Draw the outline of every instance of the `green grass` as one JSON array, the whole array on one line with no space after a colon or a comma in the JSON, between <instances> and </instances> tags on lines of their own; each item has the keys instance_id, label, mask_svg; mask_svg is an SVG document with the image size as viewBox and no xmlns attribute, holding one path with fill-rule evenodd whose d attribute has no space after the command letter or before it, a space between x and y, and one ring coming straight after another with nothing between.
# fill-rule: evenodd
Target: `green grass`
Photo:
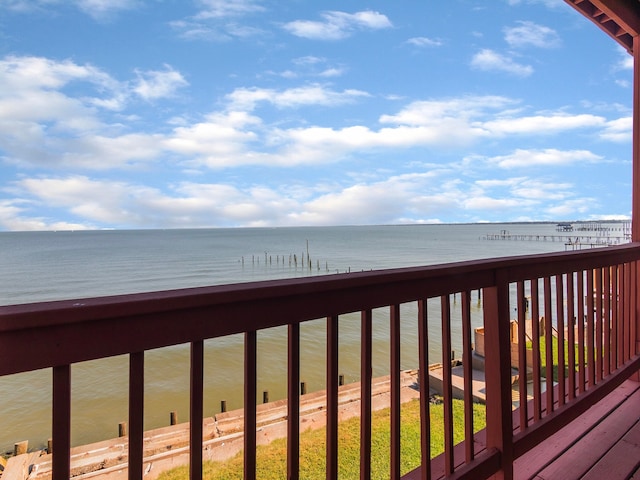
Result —
<instances>
[{"instance_id":1,"label":"green grass","mask_svg":"<svg viewBox=\"0 0 640 480\"><path fill-rule=\"evenodd\" d=\"M416 400L403 404L401 415L401 469L403 474L417 467L420 463L420 421L419 402ZM339 479L359 479L360 445L360 425L359 418L353 418L339 423ZM300 438L300 477L307 479L325 479L325 429L302 431ZM371 463L373 479L388 479L390 467L389 458L390 433L389 424L389 408L372 413L372 454ZM286 439L277 439L268 445L257 447L257 479L269 480L286 478ZM243 476L243 458L241 453L229 460L222 462L205 462L203 469L203 477L208 480L241 480ZM430 406L431 420L431 441L432 455L436 456L443 452L444 447L443 412L443 405L432 405ZM454 434L455 444L464 439L464 424L463 401L454 400ZM165 472L159 476L159 480L182 480L188 478L188 465ZM485 427L485 405L474 404L474 428L477 432Z\"/></svg>"},{"instance_id":2,"label":"green grass","mask_svg":"<svg viewBox=\"0 0 640 480\"><path fill-rule=\"evenodd\" d=\"M558 381L558 338L553 335L551 344L552 348L553 372L553 377L554 381ZM547 364L546 351L546 340L544 336L541 336L539 340L540 350L541 376L546 377L547 373L546 368ZM564 344L564 365L565 379L569 372L569 344L565 339ZM576 364L578 359L578 346L577 343L574 347L575 351L575 358ZM533 345L532 341L527 341L526 348L528 349L532 349ZM577 363L575 368L577 369Z\"/></svg>"}]
</instances>

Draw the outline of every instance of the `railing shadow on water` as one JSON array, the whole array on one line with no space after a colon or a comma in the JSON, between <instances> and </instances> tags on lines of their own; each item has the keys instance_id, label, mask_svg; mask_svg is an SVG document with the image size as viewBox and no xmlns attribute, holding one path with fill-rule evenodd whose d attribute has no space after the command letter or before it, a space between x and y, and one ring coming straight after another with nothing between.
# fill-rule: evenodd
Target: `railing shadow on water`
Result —
<instances>
[{"instance_id":1,"label":"railing shadow on water","mask_svg":"<svg viewBox=\"0 0 640 480\"><path fill-rule=\"evenodd\" d=\"M203 413L213 408L210 384L216 373L215 347L233 353L229 368L236 368L224 381L243 385L238 407L244 409L244 478L256 476L256 420L259 391L271 384L273 396L287 398L287 478L299 478L300 384L303 377L311 379L311 388L326 391L326 476L338 478L339 375L360 383L360 469L366 479L371 467L372 377L389 374L389 477L436 478L487 478L498 472L511 472L514 460L579 415L638 370L637 269L639 243L585 251L482 260L441 265L74 300L0 307L0 376L52 368L51 387L53 456L53 479L68 478L71 470L72 370L81 370L84 362L115 357L125 371L128 418L128 478L142 478L145 466L144 432L148 395L155 395L152 379L165 346L181 354L185 365L175 374L185 390L190 420L190 478L202 478ZM420 388L421 421L420 460L415 467L401 467L401 370L418 368L418 385L430 385L430 364L441 364L443 425L430 425L430 388ZM486 404L486 429L474 427L474 376L480 368ZM474 330L484 328L483 359L473 352ZM433 458L432 430L443 429L442 454ZM463 398L463 415L454 415L454 395ZM450 352L463 361L454 375ZM462 377L462 386L455 385L455 377Z\"/></svg>"}]
</instances>

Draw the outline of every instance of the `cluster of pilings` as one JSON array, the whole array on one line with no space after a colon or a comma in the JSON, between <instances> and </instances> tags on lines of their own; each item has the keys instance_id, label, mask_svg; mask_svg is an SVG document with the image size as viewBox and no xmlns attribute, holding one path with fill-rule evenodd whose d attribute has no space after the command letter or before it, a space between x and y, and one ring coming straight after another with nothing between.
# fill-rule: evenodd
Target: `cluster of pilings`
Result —
<instances>
[{"instance_id":1,"label":"cluster of pilings","mask_svg":"<svg viewBox=\"0 0 640 480\"><path fill-rule=\"evenodd\" d=\"M243 268L250 262L251 266L254 267L263 265L270 268L277 267L312 271L324 271L329 272L328 261L322 262L318 259L313 260L308 253L302 252L299 257L298 254L292 253L287 256L278 254L274 255L265 252L264 255L252 255L250 260L242 256L240 261Z\"/></svg>"},{"instance_id":2,"label":"cluster of pilings","mask_svg":"<svg viewBox=\"0 0 640 480\"><path fill-rule=\"evenodd\" d=\"M315 271L319 272L322 271L329 272L329 268L328 261L321 262L319 259L312 259L309 250L309 243L307 239L306 252L302 251L299 255L296 253L290 253L287 255L271 254L266 251L262 254L257 255L253 254L250 260L244 256L241 257L240 262L243 268L250 263L253 268L261 266L269 268L286 268L310 272Z\"/></svg>"}]
</instances>

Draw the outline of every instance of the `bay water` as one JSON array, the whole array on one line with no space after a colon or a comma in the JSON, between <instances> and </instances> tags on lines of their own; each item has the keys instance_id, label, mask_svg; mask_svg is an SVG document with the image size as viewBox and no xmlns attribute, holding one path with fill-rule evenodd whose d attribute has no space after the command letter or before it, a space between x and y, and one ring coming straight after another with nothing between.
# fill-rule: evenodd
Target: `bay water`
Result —
<instances>
[{"instance_id":1,"label":"bay water","mask_svg":"<svg viewBox=\"0 0 640 480\"><path fill-rule=\"evenodd\" d=\"M554 223L366 226L113 231L0 232L0 305L7 305L213 285L436 264L473 259L562 251L567 248L563 241L550 241L559 234ZM119 422L127 421L128 356L110 358L72 365L72 445L79 445L117 436ZM0 453L12 450L14 443L28 439L32 448L44 446L51 435L51 369L0 377ZM189 351L187 344L145 352L145 429L168 425L170 411L177 411L179 421L188 421ZM243 339L241 335L205 341L205 416L214 416L224 399L228 409L242 408ZM271 400L286 397L286 329L276 328L258 333L258 392L268 391ZM324 389L325 321L321 319L301 325L301 379L310 391ZM358 313L341 316L339 330L339 365L346 382L359 381L360 322ZM374 376L389 374L388 309L374 311ZM417 338L416 305L402 305L402 368L417 368ZM617 243L623 241L625 225L608 222L606 232L574 232L561 235L608 235ZM490 240L486 238L501 233L540 236L540 241ZM481 323L479 298L472 296L473 327ZM431 364L443 361L438 344L432 344L429 353ZM437 311L430 329L431 338L439 338ZM454 350L459 347L459 333L454 330Z\"/></svg>"}]
</instances>

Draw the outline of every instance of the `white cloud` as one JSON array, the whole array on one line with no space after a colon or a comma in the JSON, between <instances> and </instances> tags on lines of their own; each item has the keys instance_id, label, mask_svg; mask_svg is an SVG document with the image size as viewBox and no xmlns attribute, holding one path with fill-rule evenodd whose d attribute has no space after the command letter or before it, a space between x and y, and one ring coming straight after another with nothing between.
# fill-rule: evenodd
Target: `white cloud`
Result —
<instances>
[{"instance_id":1,"label":"white cloud","mask_svg":"<svg viewBox=\"0 0 640 480\"><path fill-rule=\"evenodd\" d=\"M567 183L542 182L537 180L527 180L511 188L511 193L519 198L532 200L538 202L559 201L563 201L570 197L572 185Z\"/></svg>"},{"instance_id":2,"label":"white cloud","mask_svg":"<svg viewBox=\"0 0 640 480\"><path fill-rule=\"evenodd\" d=\"M160 152L159 134L122 133L123 127L106 122L106 114L124 109L131 94L127 82L119 82L100 70L90 65L80 65L67 60L59 62L37 57L8 57L0 61L0 150L5 161L15 164L53 168L77 166L81 168L100 169L120 168L155 158ZM147 77L145 88L139 83L139 94L145 94L150 98L162 92L168 93L173 80L168 80L161 73L155 78ZM81 88L84 96L74 95L67 92L76 87ZM169 72L169 79L174 73Z\"/></svg>"},{"instance_id":3,"label":"white cloud","mask_svg":"<svg viewBox=\"0 0 640 480\"><path fill-rule=\"evenodd\" d=\"M26 178L15 183L22 197L31 197L30 204L18 209L10 201L4 211L0 203L0 224L18 226L33 224L33 229L46 229L48 223L38 218L30 218L29 213L40 205L70 211L79 222L68 224L99 227L105 225L121 227L132 226L142 227L249 226L355 224L370 224L406 222L432 223L435 214L460 206L460 181L435 180L440 173L428 172L389 176L370 181L344 185L340 179L333 183L310 186L292 184L270 187L260 185L238 186L221 183L204 183L182 182L167 187L165 191L129 182L123 182L79 176Z\"/></svg>"},{"instance_id":4,"label":"white cloud","mask_svg":"<svg viewBox=\"0 0 640 480\"><path fill-rule=\"evenodd\" d=\"M335 106L353 102L359 98L368 97L368 93L357 90L345 90L341 92L337 92L317 84L294 88L279 91L274 89L248 88L240 88L235 90L225 98L230 102L230 109L235 109L251 111L261 102L269 103L279 108L296 108L301 106L310 105Z\"/></svg>"},{"instance_id":5,"label":"white cloud","mask_svg":"<svg viewBox=\"0 0 640 480\"><path fill-rule=\"evenodd\" d=\"M257 134L250 130L250 128L259 127L261 123L260 119L251 116L243 112L232 112L227 114L216 113L208 116L205 121L189 126L175 128L171 135L163 141L162 146L168 151L179 154L195 163L208 165L212 168L229 167L247 164L253 164L260 163L260 154L252 154L248 147L251 143L257 139Z\"/></svg>"},{"instance_id":6,"label":"white cloud","mask_svg":"<svg viewBox=\"0 0 640 480\"><path fill-rule=\"evenodd\" d=\"M297 65L313 65L326 62L325 58L309 55L310 56L305 56L296 58L292 60L293 63Z\"/></svg>"},{"instance_id":7,"label":"white cloud","mask_svg":"<svg viewBox=\"0 0 640 480\"><path fill-rule=\"evenodd\" d=\"M527 168L539 166L543 166L547 167L568 165L570 164L587 162L591 163L596 162L603 158L587 150L572 150L564 151L556 149L531 150L518 149L511 154L502 156L496 156L488 159L489 163L494 164L502 168Z\"/></svg>"},{"instance_id":8,"label":"white cloud","mask_svg":"<svg viewBox=\"0 0 640 480\"><path fill-rule=\"evenodd\" d=\"M120 11L135 9L140 4L139 0L75 0L78 7L87 14L96 19L102 19Z\"/></svg>"},{"instance_id":9,"label":"white cloud","mask_svg":"<svg viewBox=\"0 0 640 480\"><path fill-rule=\"evenodd\" d=\"M5 0L0 4L0 8L6 8L13 11L24 13L46 9L58 5L67 3L74 5L83 12L97 20L104 20L121 11L130 10L136 8L140 5L140 0L71 0L67 1L63 0Z\"/></svg>"},{"instance_id":10,"label":"white cloud","mask_svg":"<svg viewBox=\"0 0 640 480\"><path fill-rule=\"evenodd\" d=\"M182 183L167 187L167 192L139 184L106 180L74 175L65 177L23 179L17 183L18 187L34 198L33 202L67 210L77 218L83 220L77 225L96 225L127 226L134 225L145 228L162 227L174 228L198 226L212 226L245 224L259 226L263 218L270 224L277 224L284 209L295 208L292 203L275 191L262 187L239 189L231 185ZM29 218L27 209L9 211L5 216L0 204L0 223L4 217L15 222L32 223L34 229L41 229L47 222Z\"/></svg>"},{"instance_id":11,"label":"white cloud","mask_svg":"<svg viewBox=\"0 0 640 480\"><path fill-rule=\"evenodd\" d=\"M628 129L624 121L607 123L605 118L587 114L573 115L562 112L527 116L518 111L518 102L503 96L476 96L412 102L394 114L380 115L378 128L355 122L341 128L300 124L285 128L267 123L252 112L263 103L280 109L313 106L329 107L343 105L370 96L367 92L356 90L336 90L317 84L287 89L239 88L228 94L226 110L212 112L196 123L183 117L179 124L168 118L166 125L175 124L171 131L130 132L122 126L109 123L106 108L124 109L133 93L152 99L171 95L187 82L180 73L167 66L164 71L138 72L138 83L119 82L94 67L38 58L11 57L0 62L0 146L5 162L50 168L77 168L99 170L139 167L152 162L176 162L182 166L204 166L217 169L249 165L282 166L308 165L340 162L352 156L385 150L430 146L461 148L482 139L499 138L508 135L540 135L587 128L604 129L603 138L622 137ZM79 98L64 94L72 83L95 85L96 95ZM323 62L319 57L308 57L298 63L315 65Z\"/></svg>"},{"instance_id":12,"label":"white cloud","mask_svg":"<svg viewBox=\"0 0 640 480\"><path fill-rule=\"evenodd\" d=\"M556 0L507 0L508 5L517 5L522 3L533 4L540 4L544 5L549 8L554 9L558 8L563 7L563 2Z\"/></svg>"},{"instance_id":13,"label":"white cloud","mask_svg":"<svg viewBox=\"0 0 640 480\"><path fill-rule=\"evenodd\" d=\"M442 40L438 39L433 39L426 37L414 37L409 39L406 43L419 47L433 47L442 46L443 44Z\"/></svg>"},{"instance_id":14,"label":"white cloud","mask_svg":"<svg viewBox=\"0 0 640 480\"><path fill-rule=\"evenodd\" d=\"M243 16L249 14L262 12L266 9L260 5L260 1L251 0L197 0L201 7L201 9L195 18L200 20L207 19L218 19L222 18Z\"/></svg>"},{"instance_id":15,"label":"white cloud","mask_svg":"<svg viewBox=\"0 0 640 480\"><path fill-rule=\"evenodd\" d=\"M423 125L431 125L440 123L444 119L468 119L485 115L487 111L504 109L514 106L517 102L506 97L490 95L486 96L468 96L439 100L414 101L394 115L384 115L380 116L380 122L384 124Z\"/></svg>"},{"instance_id":16,"label":"white cloud","mask_svg":"<svg viewBox=\"0 0 640 480\"><path fill-rule=\"evenodd\" d=\"M168 23L178 34L182 39L190 41L202 40L203 41L226 42L236 39L243 39L266 35L262 29L230 22L211 22L211 20L199 20L187 19L185 20L179 20Z\"/></svg>"},{"instance_id":17,"label":"white cloud","mask_svg":"<svg viewBox=\"0 0 640 480\"><path fill-rule=\"evenodd\" d=\"M68 222L68 227L89 226L96 228L105 225L113 227L174 228L217 226L255 226L415 223L431 223L446 212L457 211L468 218L477 218L478 211L490 216L497 214L502 218L514 214L521 218L543 219L541 206L550 204L559 209L561 205L578 204L582 201L574 197L572 184L522 177L476 181L455 169L436 169L428 171L393 175L376 174L370 179L350 183L348 174L334 181L309 185L293 183L277 186L182 182L164 186L163 190L129 182L123 182L79 176L26 178L15 183L19 196L31 198L21 206L14 201L0 202L0 224L9 228L46 229L54 225L41 218L28 216L41 205L70 212L78 222Z\"/></svg>"},{"instance_id":18,"label":"white cloud","mask_svg":"<svg viewBox=\"0 0 640 480\"><path fill-rule=\"evenodd\" d=\"M43 144L43 139L48 135L85 132L92 131L102 126L95 107L100 104L101 98L92 97L76 98L63 94L62 90L72 83L87 83L95 85L99 91L105 90L113 95L105 98L120 98L119 84L108 76L94 67L78 65L68 61L58 62L36 57L7 57L0 61L0 122L3 126L0 130L0 149L10 152L16 149L31 149ZM115 104L110 106L116 109L121 108L121 100L114 100Z\"/></svg>"},{"instance_id":19,"label":"white cloud","mask_svg":"<svg viewBox=\"0 0 640 480\"><path fill-rule=\"evenodd\" d=\"M632 55L630 55L628 51L622 47L618 45L617 50L619 58L615 66L615 70L626 70L633 71L634 64L634 60Z\"/></svg>"},{"instance_id":20,"label":"white cloud","mask_svg":"<svg viewBox=\"0 0 640 480\"><path fill-rule=\"evenodd\" d=\"M522 77L530 76L533 72L533 67L517 63L513 59L489 49L484 49L474 55L471 62L472 67L479 70L490 71L498 71L507 73Z\"/></svg>"},{"instance_id":21,"label":"white cloud","mask_svg":"<svg viewBox=\"0 0 640 480\"><path fill-rule=\"evenodd\" d=\"M622 69L627 70L633 70L633 66L634 62L633 57L627 54L625 58L621 59L620 64L619 64Z\"/></svg>"},{"instance_id":22,"label":"white cloud","mask_svg":"<svg viewBox=\"0 0 640 480\"><path fill-rule=\"evenodd\" d=\"M624 117L606 122L604 129L600 134L600 137L605 140L616 142L631 142L632 138L633 122L633 117Z\"/></svg>"},{"instance_id":23,"label":"white cloud","mask_svg":"<svg viewBox=\"0 0 640 480\"><path fill-rule=\"evenodd\" d=\"M574 199L570 199L550 205L551 206L546 207L545 212L550 218L577 218L593 209L593 208L598 206L598 200L594 198L590 198L586 198ZM597 219L602 220L602 216L598 216Z\"/></svg>"},{"instance_id":24,"label":"white cloud","mask_svg":"<svg viewBox=\"0 0 640 480\"><path fill-rule=\"evenodd\" d=\"M556 31L548 27L540 25L530 21L519 21L517 26L504 28L506 42L512 47L517 48L523 48L528 46L532 46L542 48L551 48L559 46L561 42L559 36Z\"/></svg>"},{"instance_id":25,"label":"white cloud","mask_svg":"<svg viewBox=\"0 0 640 480\"><path fill-rule=\"evenodd\" d=\"M30 205L25 205L25 202L8 200L2 200L0 203L0 226L3 230L12 231L37 231L60 230L81 230L94 229L94 225L83 223L76 223L61 221L50 220L42 217L30 217L25 215Z\"/></svg>"},{"instance_id":26,"label":"white cloud","mask_svg":"<svg viewBox=\"0 0 640 480\"><path fill-rule=\"evenodd\" d=\"M165 65L165 71L145 71L147 72L136 71L137 79L136 84L133 91L145 100L154 100L160 98L173 96L178 89L187 86L188 83L181 73L175 70L170 65Z\"/></svg>"},{"instance_id":27,"label":"white cloud","mask_svg":"<svg viewBox=\"0 0 640 480\"><path fill-rule=\"evenodd\" d=\"M463 205L465 209L485 212L500 211L504 212L509 209L520 208L531 205L531 202L524 203L522 199L514 198L498 198L487 196L468 196L463 201Z\"/></svg>"},{"instance_id":28,"label":"white cloud","mask_svg":"<svg viewBox=\"0 0 640 480\"><path fill-rule=\"evenodd\" d=\"M334 68L328 68L318 73L318 76L326 78L341 77L344 73L344 69L342 68L338 68L332 67Z\"/></svg>"},{"instance_id":29,"label":"white cloud","mask_svg":"<svg viewBox=\"0 0 640 480\"><path fill-rule=\"evenodd\" d=\"M264 31L257 27L238 23L240 18L266 11L259 0L199 0L198 5L200 9L195 15L179 20L174 20L168 24L179 33L180 37L186 40L227 41L234 39L244 39L264 35Z\"/></svg>"},{"instance_id":30,"label":"white cloud","mask_svg":"<svg viewBox=\"0 0 640 480\"><path fill-rule=\"evenodd\" d=\"M72 82L86 81L108 91L116 90L121 87L118 82L99 69L88 64L80 65L68 60L56 61L41 57L29 56L10 56L0 59L0 81L3 86L10 88L12 92L23 92L36 89L52 91L63 87ZM3 96L9 96L6 90Z\"/></svg>"},{"instance_id":31,"label":"white cloud","mask_svg":"<svg viewBox=\"0 0 640 480\"><path fill-rule=\"evenodd\" d=\"M357 31L364 30L376 30L389 28L393 27L391 21L384 15L378 12L370 11L361 11L353 14L337 11L328 11L321 14L323 21L299 20L289 22L283 25L284 29L295 36L312 39L325 40L339 40L349 37Z\"/></svg>"},{"instance_id":32,"label":"white cloud","mask_svg":"<svg viewBox=\"0 0 640 480\"><path fill-rule=\"evenodd\" d=\"M515 177L498 180L482 180L475 182L474 187L462 201L465 207L470 210L487 211L501 211L502 215L517 211L520 218L523 214L528 218L543 218L540 214L539 210L541 206L548 203L557 204L569 201L574 198L573 185L566 183L552 182L537 178L524 177Z\"/></svg>"},{"instance_id":33,"label":"white cloud","mask_svg":"<svg viewBox=\"0 0 640 480\"><path fill-rule=\"evenodd\" d=\"M518 117L508 116L504 116L495 120L490 120L483 123L483 127L494 134L498 135L511 134L548 134L559 133L563 131L577 129L603 126L606 122L605 118L590 114L582 114L572 115L564 113L550 113L545 115L523 116Z\"/></svg>"},{"instance_id":34,"label":"white cloud","mask_svg":"<svg viewBox=\"0 0 640 480\"><path fill-rule=\"evenodd\" d=\"M339 77L343 75L347 69L345 66L339 65L336 66L330 65L326 58L311 56L294 58L291 62L295 65L295 70L290 70L280 73L280 76L287 78L310 77L333 78Z\"/></svg>"}]
</instances>

